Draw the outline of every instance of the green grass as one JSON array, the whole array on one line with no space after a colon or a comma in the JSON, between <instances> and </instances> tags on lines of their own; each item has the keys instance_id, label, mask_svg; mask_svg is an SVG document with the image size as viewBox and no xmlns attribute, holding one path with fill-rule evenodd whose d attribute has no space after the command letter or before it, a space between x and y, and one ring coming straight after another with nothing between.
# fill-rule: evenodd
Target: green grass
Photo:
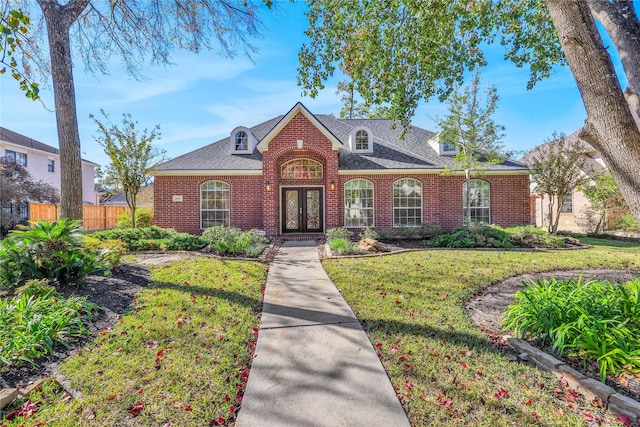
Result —
<instances>
[{"instance_id":1,"label":"green grass","mask_svg":"<svg viewBox=\"0 0 640 427\"><path fill-rule=\"evenodd\" d=\"M82 398L68 399L54 382L46 382L41 389L29 397L39 407L34 416L27 419L20 415L7 422L7 426L34 425L45 420L47 426L95 426L118 425L161 426L169 423L174 426L205 426L222 417L229 423L234 417L231 407L237 408L243 393L255 339L254 330L258 326L265 272L262 264L248 262L224 261L195 257L152 268L152 286L141 291L137 297L134 311L123 316L112 329L102 332L91 346L79 351L58 368L71 382L72 387L82 393Z\"/></svg>"},{"instance_id":2,"label":"green grass","mask_svg":"<svg viewBox=\"0 0 640 427\"><path fill-rule=\"evenodd\" d=\"M413 425L445 425L520 426L530 425L583 426L588 416L603 417L602 425L619 425L611 415L573 396L551 374L514 361L513 354L485 335L468 319L464 304L474 293L500 280L519 274L560 269L615 268L640 270L640 246L616 247L596 244L592 249L573 251L519 252L499 251L425 251L371 258L325 260L324 266L362 323L382 361Z\"/></svg>"}]
</instances>

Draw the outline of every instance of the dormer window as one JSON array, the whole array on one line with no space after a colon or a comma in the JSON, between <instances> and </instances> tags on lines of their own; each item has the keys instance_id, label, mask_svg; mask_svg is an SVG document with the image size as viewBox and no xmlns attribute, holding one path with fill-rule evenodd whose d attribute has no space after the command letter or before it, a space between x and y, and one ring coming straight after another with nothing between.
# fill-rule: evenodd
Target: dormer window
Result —
<instances>
[{"instance_id":1,"label":"dormer window","mask_svg":"<svg viewBox=\"0 0 640 427\"><path fill-rule=\"evenodd\" d=\"M456 155L459 151L458 146L454 143L447 141L440 141L440 132L427 141L430 146L435 150L438 155L443 156L452 156Z\"/></svg>"},{"instance_id":2,"label":"dormer window","mask_svg":"<svg viewBox=\"0 0 640 427\"><path fill-rule=\"evenodd\" d=\"M244 131L239 131L235 133L235 151L247 151L248 149L248 137L246 132Z\"/></svg>"},{"instance_id":3,"label":"dormer window","mask_svg":"<svg viewBox=\"0 0 640 427\"><path fill-rule=\"evenodd\" d=\"M373 147L372 134L370 130L364 127L356 127L351 133L349 137L349 145L352 151L353 152L368 153L372 153Z\"/></svg>"},{"instance_id":4,"label":"dormer window","mask_svg":"<svg viewBox=\"0 0 640 427\"><path fill-rule=\"evenodd\" d=\"M445 153L457 153L457 148L455 144L448 142L443 142L442 145L442 152Z\"/></svg>"},{"instance_id":5,"label":"dormer window","mask_svg":"<svg viewBox=\"0 0 640 427\"><path fill-rule=\"evenodd\" d=\"M236 128L231 132L230 139L230 152L233 154L251 154L257 144L257 141L255 137L248 128L241 126Z\"/></svg>"},{"instance_id":6,"label":"dormer window","mask_svg":"<svg viewBox=\"0 0 640 427\"><path fill-rule=\"evenodd\" d=\"M364 130L360 130L356 132L356 151L367 150L369 149L369 140L368 133Z\"/></svg>"}]
</instances>

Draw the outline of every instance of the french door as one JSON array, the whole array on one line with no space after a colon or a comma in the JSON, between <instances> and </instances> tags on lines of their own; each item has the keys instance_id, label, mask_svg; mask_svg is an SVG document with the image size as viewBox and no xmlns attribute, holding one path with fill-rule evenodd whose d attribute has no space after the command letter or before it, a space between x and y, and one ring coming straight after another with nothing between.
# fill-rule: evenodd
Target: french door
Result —
<instances>
[{"instance_id":1,"label":"french door","mask_svg":"<svg viewBox=\"0 0 640 427\"><path fill-rule=\"evenodd\" d=\"M311 187L307 188L302 187L298 188L282 188L282 196L281 200L282 210L282 233L319 232L323 232L323 189L318 187Z\"/></svg>"}]
</instances>

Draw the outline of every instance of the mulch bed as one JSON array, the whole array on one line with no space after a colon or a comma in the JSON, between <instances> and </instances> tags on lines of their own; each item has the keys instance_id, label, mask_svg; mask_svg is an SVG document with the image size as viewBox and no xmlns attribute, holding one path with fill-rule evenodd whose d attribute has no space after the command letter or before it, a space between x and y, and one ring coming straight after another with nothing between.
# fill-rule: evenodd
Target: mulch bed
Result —
<instances>
[{"instance_id":1,"label":"mulch bed","mask_svg":"<svg viewBox=\"0 0 640 427\"><path fill-rule=\"evenodd\" d=\"M120 268L115 274L107 276L87 276L84 286L68 288L61 292L66 296L74 295L79 296L87 296L88 300L99 305L101 309L94 314L88 328L93 334L76 339L69 343L68 349L58 343L54 348L54 354L44 356L35 360L33 365L25 364L0 371L0 389L23 387L48 374L54 368L76 350L87 344L101 331L112 325L128 310L133 307L133 302L138 291L149 284L149 272L145 267L134 265L128 265Z\"/></svg>"}]
</instances>

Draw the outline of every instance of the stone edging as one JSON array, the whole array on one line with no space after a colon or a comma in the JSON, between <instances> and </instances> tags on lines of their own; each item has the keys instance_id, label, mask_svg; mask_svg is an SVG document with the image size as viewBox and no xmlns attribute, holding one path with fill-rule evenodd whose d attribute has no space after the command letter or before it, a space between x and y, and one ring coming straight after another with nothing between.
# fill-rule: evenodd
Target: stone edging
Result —
<instances>
[{"instance_id":1,"label":"stone edging","mask_svg":"<svg viewBox=\"0 0 640 427\"><path fill-rule=\"evenodd\" d=\"M18 388L4 389L0 390L0 410L3 409L12 403L14 400L28 396L32 391L40 387L43 379L39 379L34 382L23 388Z\"/></svg>"},{"instance_id":2,"label":"stone edging","mask_svg":"<svg viewBox=\"0 0 640 427\"><path fill-rule=\"evenodd\" d=\"M611 387L595 379L588 377L567 365L558 359L522 340L507 335L502 337L512 349L519 353L518 358L522 360L530 360L539 368L549 371L559 378L564 378L570 388L582 394L590 403L605 407L617 414L627 415L633 423L640 422L640 402L618 393Z\"/></svg>"}]
</instances>

